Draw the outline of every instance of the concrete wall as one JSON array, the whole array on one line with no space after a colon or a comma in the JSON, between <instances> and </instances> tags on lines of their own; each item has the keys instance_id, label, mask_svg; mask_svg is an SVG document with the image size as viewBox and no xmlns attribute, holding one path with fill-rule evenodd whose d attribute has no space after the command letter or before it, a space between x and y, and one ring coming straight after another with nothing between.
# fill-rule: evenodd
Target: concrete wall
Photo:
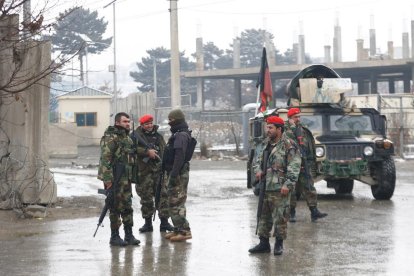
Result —
<instances>
[{"instance_id":1,"label":"concrete wall","mask_svg":"<svg viewBox=\"0 0 414 276\"><path fill-rule=\"evenodd\" d=\"M54 123L49 125L49 145L48 150L50 158L76 158L78 155L78 137L77 132L78 128L75 123Z\"/></svg>"},{"instance_id":2,"label":"concrete wall","mask_svg":"<svg viewBox=\"0 0 414 276\"><path fill-rule=\"evenodd\" d=\"M89 97L85 96L62 96L58 98L58 107L60 122L63 123L76 123L75 113L86 113L84 112L92 113L97 112L97 126L78 126L76 133L78 140L78 145L82 146L91 145L99 145L100 140L105 130L110 124L110 101L111 97L107 96L93 96Z\"/></svg>"},{"instance_id":3,"label":"concrete wall","mask_svg":"<svg viewBox=\"0 0 414 276\"><path fill-rule=\"evenodd\" d=\"M10 201L8 206L6 201L1 205L13 208L19 207L19 203L34 204L47 204L56 202L56 185L48 168L48 115L50 79L49 75L51 63L51 43L34 41L18 42L18 33L8 33L7 30L18 30L18 16L3 17L0 21L0 87L6 86L7 90L0 89L0 140L0 154L2 158L0 173L1 192L1 198Z\"/></svg>"},{"instance_id":4,"label":"concrete wall","mask_svg":"<svg viewBox=\"0 0 414 276\"><path fill-rule=\"evenodd\" d=\"M154 92L149 92L147 93L130 93L127 97L118 99L117 103L118 105L117 112L125 112L132 116L134 120L135 126L136 127L138 118L145 114L151 114L155 115L155 120L156 122L162 113L163 109L158 109L156 114L155 114L154 103ZM168 113L170 110L168 108ZM113 119L111 121L113 124ZM114 109L113 112L114 114Z\"/></svg>"}]
</instances>

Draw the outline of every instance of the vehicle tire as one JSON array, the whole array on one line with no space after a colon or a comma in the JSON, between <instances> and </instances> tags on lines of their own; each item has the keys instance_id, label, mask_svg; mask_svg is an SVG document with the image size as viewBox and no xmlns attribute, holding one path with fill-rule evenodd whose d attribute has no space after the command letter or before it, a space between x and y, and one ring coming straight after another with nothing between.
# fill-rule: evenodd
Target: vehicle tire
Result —
<instances>
[{"instance_id":1,"label":"vehicle tire","mask_svg":"<svg viewBox=\"0 0 414 276\"><path fill-rule=\"evenodd\" d=\"M352 179L338 179L334 180L330 180L329 187L333 187L335 190L336 194L348 194L352 193L354 182Z\"/></svg>"},{"instance_id":2,"label":"vehicle tire","mask_svg":"<svg viewBox=\"0 0 414 276\"><path fill-rule=\"evenodd\" d=\"M371 186L372 195L373 195L375 199L380 200L389 200L393 195L395 188L396 176L396 172L394 160L392 158L388 158L376 165L376 176L378 181L378 185Z\"/></svg>"}]
</instances>

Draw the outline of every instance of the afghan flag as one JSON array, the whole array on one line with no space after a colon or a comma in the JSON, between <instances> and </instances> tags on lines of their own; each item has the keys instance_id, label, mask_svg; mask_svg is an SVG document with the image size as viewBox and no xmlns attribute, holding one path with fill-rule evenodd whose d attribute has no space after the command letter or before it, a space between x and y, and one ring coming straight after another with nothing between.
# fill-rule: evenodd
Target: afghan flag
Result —
<instances>
[{"instance_id":1,"label":"afghan flag","mask_svg":"<svg viewBox=\"0 0 414 276\"><path fill-rule=\"evenodd\" d=\"M267 59L266 49L264 46L261 61L261 65L260 72L256 86L258 89L258 103L260 97L260 103L259 110L260 112L264 112L267 108L269 104L272 100L272 85L270 73L268 64Z\"/></svg>"}]
</instances>

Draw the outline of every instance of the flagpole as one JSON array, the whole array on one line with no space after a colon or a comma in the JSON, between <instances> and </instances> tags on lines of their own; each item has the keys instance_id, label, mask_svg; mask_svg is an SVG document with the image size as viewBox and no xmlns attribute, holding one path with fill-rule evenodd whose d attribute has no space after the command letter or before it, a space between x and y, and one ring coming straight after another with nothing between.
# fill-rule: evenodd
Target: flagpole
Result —
<instances>
[{"instance_id":1,"label":"flagpole","mask_svg":"<svg viewBox=\"0 0 414 276\"><path fill-rule=\"evenodd\" d=\"M258 113L258 111L260 107L259 99L260 97L260 91L261 89L260 84L257 89L257 95L256 106L257 104L255 111L255 117Z\"/></svg>"},{"instance_id":2,"label":"flagpole","mask_svg":"<svg viewBox=\"0 0 414 276\"><path fill-rule=\"evenodd\" d=\"M257 104L255 111L255 115L256 117L261 106L261 102L259 102L260 97L261 85L258 85L257 88L257 95L256 106ZM262 55L261 60L261 64L260 66L262 67L263 52ZM264 50L265 49L265 45L263 45ZM260 71L261 73L261 70Z\"/></svg>"}]
</instances>

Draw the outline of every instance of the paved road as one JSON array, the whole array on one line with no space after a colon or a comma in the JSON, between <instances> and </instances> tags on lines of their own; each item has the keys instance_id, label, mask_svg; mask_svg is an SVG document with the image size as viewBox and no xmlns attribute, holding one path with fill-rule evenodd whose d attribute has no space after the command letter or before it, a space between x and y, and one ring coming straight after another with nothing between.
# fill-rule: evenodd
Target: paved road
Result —
<instances>
[{"instance_id":1,"label":"paved road","mask_svg":"<svg viewBox=\"0 0 414 276\"><path fill-rule=\"evenodd\" d=\"M158 231L148 234L136 234L142 243L139 247L111 248L108 244L109 236L108 219L95 238L91 238L98 218L55 221L47 224L41 221L32 221L33 234L21 236L18 232L9 240L0 240L0 259L1 275L414 275L411 252L414 247L413 223L410 216L414 207L414 192L412 181L414 177L414 162L398 163L397 188L391 201L377 201L373 199L369 186L357 182L352 195L338 197L322 183L318 183L320 209L329 213L327 218L316 223L310 221L309 213L303 201L299 202L297 223L289 225L284 255L275 257L271 254L249 255L247 250L259 240L254 235L257 198L245 186L245 162L221 162L195 161L191 175L188 204L188 217L193 231L193 239L183 243L169 243ZM143 223L138 210L134 215L139 227ZM134 198L134 207L138 209L138 199ZM156 230L159 222L155 221Z\"/></svg>"}]
</instances>

